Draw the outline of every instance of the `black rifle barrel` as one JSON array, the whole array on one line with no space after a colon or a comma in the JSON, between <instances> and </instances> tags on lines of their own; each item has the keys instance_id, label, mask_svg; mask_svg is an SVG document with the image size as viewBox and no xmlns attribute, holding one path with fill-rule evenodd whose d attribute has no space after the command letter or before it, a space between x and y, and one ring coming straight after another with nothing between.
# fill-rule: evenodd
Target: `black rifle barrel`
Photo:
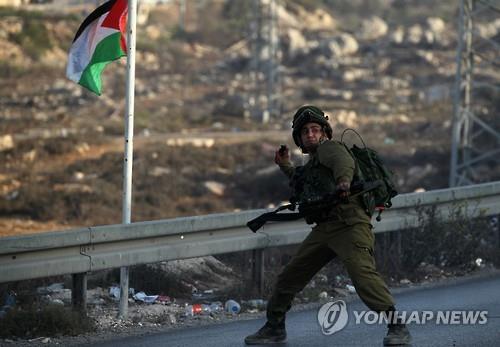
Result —
<instances>
[{"instance_id":1,"label":"black rifle barrel","mask_svg":"<svg viewBox=\"0 0 500 347\"><path fill-rule=\"evenodd\" d=\"M295 204L287 204L279 207L274 211L265 213L249 221L246 225L255 233L266 223L270 221L290 221L299 219L305 217L309 213L303 211L310 211L320 206L324 207L333 206L340 203L343 200L334 194L328 194L312 203L311 202L298 204L299 208L299 213L284 213L279 214L277 213L285 209L295 210ZM383 184L380 180L372 182L364 182L352 186L351 191L351 198L368 192L377 188Z\"/></svg>"}]
</instances>

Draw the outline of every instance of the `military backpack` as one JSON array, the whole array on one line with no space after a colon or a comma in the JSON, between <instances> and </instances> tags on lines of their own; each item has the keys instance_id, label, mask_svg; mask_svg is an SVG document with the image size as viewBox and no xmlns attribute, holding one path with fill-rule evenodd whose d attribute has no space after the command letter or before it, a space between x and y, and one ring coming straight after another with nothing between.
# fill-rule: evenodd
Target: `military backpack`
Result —
<instances>
[{"instance_id":1,"label":"military backpack","mask_svg":"<svg viewBox=\"0 0 500 347\"><path fill-rule=\"evenodd\" d=\"M341 136L341 142L353 157L357 165L355 174L354 181L358 180L368 182L379 181L383 183L376 189L363 195L363 200L368 212L372 215L375 211L379 212L376 218L377 222L381 220L380 216L384 209L392 207L391 199L397 195L394 173L389 169L386 166L376 151L366 146L361 136L353 129L348 128L344 130ZM361 140L363 147L359 147L354 144L351 148L342 140L347 131L353 131Z\"/></svg>"}]
</instances>

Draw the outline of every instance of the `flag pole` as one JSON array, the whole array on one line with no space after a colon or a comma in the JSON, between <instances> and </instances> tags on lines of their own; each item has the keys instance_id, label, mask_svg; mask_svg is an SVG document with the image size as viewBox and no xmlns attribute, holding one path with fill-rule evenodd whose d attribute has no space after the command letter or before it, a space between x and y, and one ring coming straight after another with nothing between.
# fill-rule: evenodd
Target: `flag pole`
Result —
<instances>
[{"instance_id":1,"label":"flag pole","mask_svg":"<svg viewBox=\"0 0 500 347\"><path fill-rule=\"evenodd\" d=\"M125 119L125 140L123 176L123 189L122 224L130 224L131 220L132 184L133 143L134 125L134 107L135 73L136 30L137 4L137 0L128 0L127 40L127 61L126 94ZM127 318L128 312L129 273L128 267L121 267L120 272L120 294L119 317L123 319Z\"/></svg>"}]
</instances>

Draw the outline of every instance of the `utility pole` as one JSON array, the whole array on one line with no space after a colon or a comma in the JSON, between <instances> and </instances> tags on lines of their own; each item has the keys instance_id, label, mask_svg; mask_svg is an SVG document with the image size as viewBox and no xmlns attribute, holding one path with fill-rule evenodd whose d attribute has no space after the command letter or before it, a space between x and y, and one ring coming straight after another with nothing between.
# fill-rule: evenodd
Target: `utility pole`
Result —
<instances>
[{"instance_id":1,"label":"utility pole","mask_svg":"<svg viewBox=\"0 0 500 347\"><path fill-rule=\"evenodd\" d=\"M186 0L179 0L179 28L182 33L184 33L186 30Z\"/></svg>"},{"instance_id":2,"label":"utility pole","mask_svg":"<svg viewBox=\"0 0 500 347\"><path fill-rule=\"evenodd\" d=\"M478 183L482 180L478 169L500 164L500 122L499 118L500 102L500 35L491 35L485 30L480 30L478 23L485 24L499 18L500 8L488 0L460 0L459 25L456 61L457 66L455 82L453 113L451 157L449 183L450 187Z\"/></svg>"},{"instance_id":3,"label":"utility pole","mask_svg":"<svg viewBox=\"0 0 500 347\"><path fill-rule=\"evenodd\" d=\"M250 80L250 91L248 97L246 108L247 110L246 115L263 123L267 123L271 117L280 113L281 105L279 74L279 39L277 13L277 0L252 0L252 9L250 25L250 37L251 59L249 72Z\"/></svg>"}]
</instances>

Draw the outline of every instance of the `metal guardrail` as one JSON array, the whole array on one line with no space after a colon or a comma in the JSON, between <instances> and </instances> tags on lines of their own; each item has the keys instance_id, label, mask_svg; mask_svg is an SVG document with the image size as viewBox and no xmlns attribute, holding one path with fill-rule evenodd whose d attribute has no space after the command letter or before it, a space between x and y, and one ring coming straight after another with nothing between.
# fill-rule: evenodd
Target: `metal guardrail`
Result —
<instances>
[{"instance_id":1,"label":"metal guardrail","mask_svg":"<svg viewBox=\"0 0 500 347\"><path fill-rule=\"evenodd\" d=\"M253 210L244 212L216 214L128 224L101 226L15 237L0 238L0 283L58 275L83 273L105 269L179 259L279 246L297 244L303 240L311 229L304 221L268 223L255 235L246 226L246 222L268 210ZM416 207L436 205L441 213L441 219L449 220L452 207L460 206L464 214L471 218L481 215L487 216L500 214L500 181L478 185L416 193L404 194L393 199L393 207L384 212L382 222L374 222L374 232L378 233L404 229L417 226L420 221Z\"/></svg>"}]
</instances>

